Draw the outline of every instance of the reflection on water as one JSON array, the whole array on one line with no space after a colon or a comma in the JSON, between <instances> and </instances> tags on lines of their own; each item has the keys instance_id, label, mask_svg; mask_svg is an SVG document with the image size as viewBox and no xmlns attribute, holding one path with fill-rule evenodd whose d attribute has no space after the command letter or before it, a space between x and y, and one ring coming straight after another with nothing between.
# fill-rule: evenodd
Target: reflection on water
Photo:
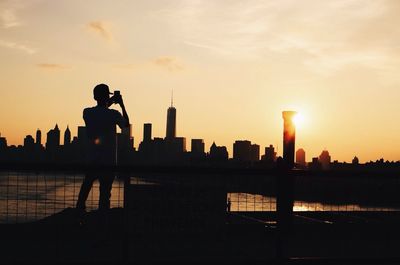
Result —
<instances>
[{"instance_id":1,"label":"reflection on water","mask_svg":"<svg viewBox=\"0 0 400 265\"><path fill-rule=\"evenodd\" d=\"M276 211L276 198L256 194L244 193L228 193L227 197L231 202L231 211ZM317 202L295 201L293 209L295 211L397 211L400 210L395 208L379 207L369 207L352 204L335 205Z\"/></svg>"},{"instance_id":2,"label":"reflection on water","mask_svg":"<svg viewBox=\"0 0 400 265\"><path fill-rule=\"evenodd\" d=\"M48 173L16 172L0 172L0 223L17 223L38 220L51 215L69 207L75 207L76 202L84 176L82 173L62 173L64 172ZM111 194L111 207L123 207L123 198L124 194L123 185L123 180L117 177L113 183ZM98 208L99 189L99 182L95 181L86 203L88 211L94 210ZM135 177L131 177L131 184L147 184L152 185L154 183Z\"/></svg>"},{"instance_id":3,"label":"reflection on water","mask_svg":"<svg viewBox=\"0 0 400 265\"><path fill-rule=\"evenodd\" d=\"M36 173L13 173L0 175L0 223L10 223L31 221L41 219L69 207L75 207L76 202L80 187L85 174L71 174L53 173L37 174ZM123 207L123 181L116 179L113 184L111 199L111 207ZM96 180L87 200L87 210L92 210L96 209L98 205L99 189L99 184Z\"/></svg>"}]
</instances>

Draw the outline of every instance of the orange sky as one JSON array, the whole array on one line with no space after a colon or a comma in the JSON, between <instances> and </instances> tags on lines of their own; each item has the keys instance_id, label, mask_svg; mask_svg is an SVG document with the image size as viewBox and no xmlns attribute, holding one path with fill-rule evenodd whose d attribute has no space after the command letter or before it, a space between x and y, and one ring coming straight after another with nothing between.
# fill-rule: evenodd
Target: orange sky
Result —
<instances>
[{"instance_id":1,"label":"orange sky","mask_svg":"<svg viewBox=\"0 0 400 265\"><path fill-rule=\"evenodd\" d=\"M264 147L270 144L282 146L282 110L291 109L301 112L306 120L298 129L297 146L306 149L308 161L326 148L334 159L350 161L356 154L362 162L382 158L400 161L400 125L398 121L400 92L400 31L399 24L400 2L396 0L378 0L374 1L344 0L321 1L315 0L245 1L155 1L52 1L48 0L16 1L0 1L0 78L2 101L0 108L0 131L10 144L21 144L25 135L32 134L39 128L45 133L57 123L63 131L69 123L74 136L77 126L83 124L82 111L84 107L93 105L92 88L99 83L108 83L112 89L120 89L132 121L136 148L141 140L143 123L153 122L153 136L165 137L166 113L173 88L178 121L177 135L186 137L189 144L191 138L204 138L207 150L214 140L219 145L227 145L231 155L233 141L240 139L248 139Z\"/></svg>"}]
</instances>

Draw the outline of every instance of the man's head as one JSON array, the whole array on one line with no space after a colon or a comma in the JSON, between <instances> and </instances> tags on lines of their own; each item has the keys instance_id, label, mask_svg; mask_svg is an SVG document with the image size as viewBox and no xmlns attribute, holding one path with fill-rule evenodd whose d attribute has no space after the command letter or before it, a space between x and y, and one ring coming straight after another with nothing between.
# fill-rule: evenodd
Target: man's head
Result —
<instances>
[{"instance_id":1,"label":"man's head","mask_svg":"<svg viewBox=\"0 0 400 265\"><path fill-rule=\"evenodd\" d=\"M99 104L103 104L108 102L110 98L110 94L109 88L106 84L100 84L96 86L95 87L93 91L94 97L94 98Z\"/></svg>"}]
</instances>

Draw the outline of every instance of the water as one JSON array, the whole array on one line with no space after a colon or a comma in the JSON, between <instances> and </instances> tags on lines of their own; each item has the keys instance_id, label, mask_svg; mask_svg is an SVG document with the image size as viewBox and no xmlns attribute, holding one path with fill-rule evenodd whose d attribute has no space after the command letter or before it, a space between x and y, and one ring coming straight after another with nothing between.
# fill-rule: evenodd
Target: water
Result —
<instances>
[{"instance_id":1,"label":"water","mask_svg":"<svg viewBox=\"0 0 400 265\"><path fill-rule=\"evenodd\" d=\"M258 211L276 211L276 198L256 194L242 193L228 193L227 197L231 200L231 211L235 212L238 211L251 211L249 212ZM363 206L355 204L330 204L318 202L295 201L293 211L396 211L400 210L396 208L382 207L377 207Z\"/></svg>"},{"instance_id":2,"label":"water","mask_svg":"<svg viewBox=\"0 0 400 265\"><path fill-rule=\"evenodd\" d=\"M38 220L58 212L66 208L75 206L81 184L84 177L83 173L65 173L61 172L51 173L11 172L0 172L0 223L18 223ZM245 193L230 193L226 195L231 201L231 211L276 211L276 198L253 194ZM350 204L346 205L333 205L315 202L296 201L294 205L294 211L391 211L399 209L378 207L377 208L365 207ZM111 199L111 207L123 207L123 181L117 177L113 184ZM87 200L87 210L92 210L97 209L99 193L99 184L96 180ZM142 184L153 184L142 178L135 177L131 177L131 183Z\"/></svg>"},{"instance_id":3,"label":"water","mask_svg":"<svg viewBox=\"0 0 400 265\"><path fill-rule=\"evenodd\" d=\"M0 173L0 223L7 223L26 222L40 219L58 212L66 208L75 206L81 184L85 174L57 173L42 173L38 174L32 173L27 173L11 172L9 173ZM111 200L111 207L123 207L123 182L117 178L113 184ZM96 180L87 200L87 209L92 210L96 209L98 204L99 188L99 184Z\"/></svg>"}]
</instances>

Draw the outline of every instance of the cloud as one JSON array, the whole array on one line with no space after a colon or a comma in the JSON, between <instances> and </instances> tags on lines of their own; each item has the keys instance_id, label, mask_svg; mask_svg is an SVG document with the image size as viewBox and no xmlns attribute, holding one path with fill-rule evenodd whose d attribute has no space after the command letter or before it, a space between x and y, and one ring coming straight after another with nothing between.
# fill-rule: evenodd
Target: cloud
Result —
<instances>
[{"instance_id":1,"label":"cloud","mask_svg":"<svg viewBox=\"0 0 400 265\"><path fill-rule=\"evenodd\" d=\"M220 1L183 1L176 5L170 6L151 14L151 19L159 21L170 31L169 35L181 37L181 41L184 45L193 47L203 51L212 52L216 56L224 56L231 59L238 59L263 60L267 58L281 58L289 61L293 65L301 65L314 73L334 73L352 64L363 66L370 68L376 65L387 65L392 62L394 58L399 58L400 31L396 27L400 22L400 5L398 0L377 0L373 1L355 0L335 0L329 1L307 0L289 0L271 1L257 0L244 3L238 0L232 0L229 5Z\"/></svg>"},{"instance_id":2,"label":"cloud","mask_svg":"<svg viewBox=\"0 0 400 265\"><path fill-rule=\"evenodd\" d=\"M33 0L29 1L19 0L0 0L0 27L6 29L15 27L20 26L24 23L18 15L19 12L27 8L38 1L38 0L33 1Z\"/></svg>"},{"instance_id":3,"label":"cloud","mask_svg":"<svg viewBox=\"0 0 400 265\"><path fill-rule=\"evenodd\" d=\"M112 42L114 41L114 37L111 30L111 26L109 22L101 21L92 21L87 24L88 29L95 33L102 38L108 41Z\"/></svg>"},{"instance_id":4,"label":"cloud","mask_svg":"<svg viewBox=\"0 0 400 265\"><path fill-rule=\"evenodd\" d=\"M36 50L28 46L14 42L7 41L3 40L0 40L0 47L6 47L6 48L18 50L28 54L32 54L36 53Z\"/></svg>"},{"instance_id":5,"label":"cloud","mask_svg":"<svg viewBox=\"0 0 400 265\"><path fill-rule=\"evenodd\" d=\"M374 69L380 68L383 62L387 61L388 58L384 54L377 52L376 53L370 52L357 52L353 51L348 53L340 52L336 54L332 53L324 54L318 54L313 58L308 59L304 61L304 64L315 72L323 75L328 76L332 74L347 66L352 65L362 65L369 68Z\"/></svg>"},{"instance_id":6,"label":"cloud","mask_svg":"<svg viewBox=\"0 0 400 265\"><path fill-rule=\"evenodd\" d=\"M116 64L112 67L119 69L134 69L138 67L138 65L136 64L124 63L126 64Z\"/></svg>"},{"instance_id":7,"label":"cloud","mask_svg":"<svg viewBox=\"0 0 400 265\"><path fill-rule=\"evenodd\" d=\"M21 25L21 22L17 17L14 9L5 9L0 11L0 18L1 24L3 28L10 28L15 27Z\"/></svg>"},{"instance_id":8,"label":"cloud","mask_svg":"<svg viewBox=\"0 0 400 265\"><path fill-rule=\"evenodd\" d=\"M159 57L155 59L152 61L155 65L167 70L171 72L180 71L184 69L184 68L177 58L173 57L166 56L162 57Z\"/></svg>"},{"instance_id":9,"label":"cloud","mask_svg":"<svg viewBox=\"0 0 400 265\"><path fill-rule=\"evenodd\" d=\"M40 63L36 65L38 66L37 67L44 69L53 70L62 70L68 68L68 66L60 64L48 63Z\"/></svg>"},{"instance_id":10,"label":"cloud","mask_svg":"<svg viewBox=\"0 0 400 265\"><path fill-rule=\"evenodd\" d=\"M217 47L212 46L199 43L197 43L189 41L183 41L184 44L190 46L199 48L206 49L218 52L225 54L226 53L232 53L224 49Z\"/></svg>"},{"instance_id":11,"label":"cloud","mask_svg":"<svg viewBox=\"0 0 400 265\"><path fill-rule=\"evenodd\" d=\"M154 71L155 69L160 70L171 72L178 72L184 70L185 66L182 64L181 60L173 56L162 56L156 58L142 61L138 61L130 63L126 63L114 64L111 66L115 69L126 70L150 71Z\"/></svg>"}]
</instances>

